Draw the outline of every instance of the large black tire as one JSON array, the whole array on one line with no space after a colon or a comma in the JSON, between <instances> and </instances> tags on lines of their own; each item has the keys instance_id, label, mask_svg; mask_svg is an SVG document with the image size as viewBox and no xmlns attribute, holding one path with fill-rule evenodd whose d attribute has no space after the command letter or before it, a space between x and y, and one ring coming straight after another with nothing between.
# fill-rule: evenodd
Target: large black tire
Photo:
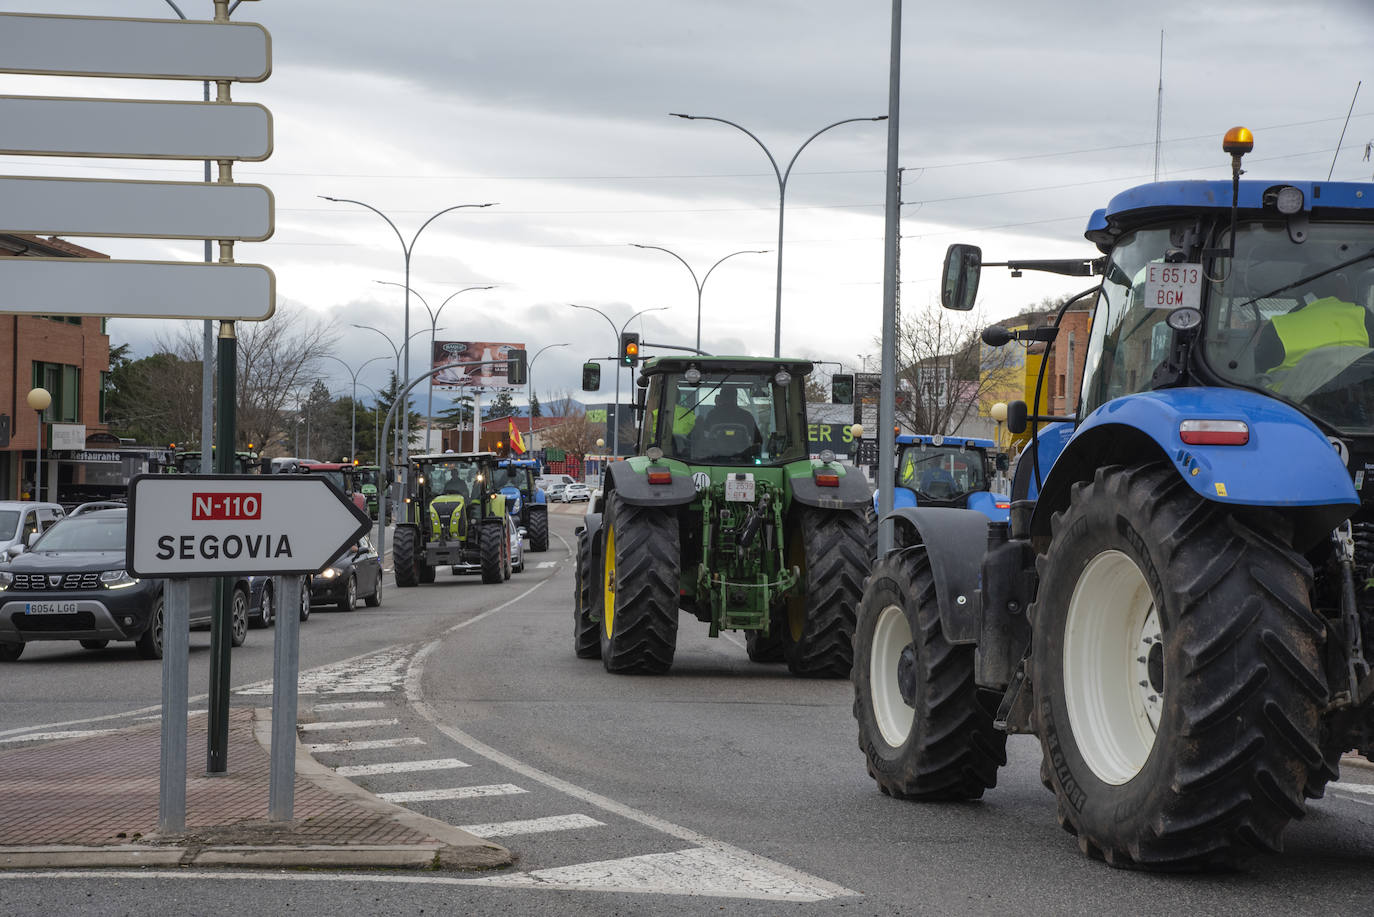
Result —
<instances>
[{"instance_id":1,"label":"large black tire","mask_svg":"<svg viewBox=\"0 0 1374 917\"><path fill-rule=\"evenodd\" d=\"M488 584L500 583L504 580L505 553L502 549L502 543L506 535L504 525L498 520L481 523L478 527L479 552L482 582Z\"/></svg>"},{"instance_id":2,"label":"large black tire","mask_svg":"<svg viewBox=\"0 0 1374 917\"><path fill-rule=\"evenodd\" d=\"M592 617L594 572L592 567L590 534L584 527L577 535L577 548L574 591L574 645L576 657L584 659L599 659L601 655L600 623Z\"/></svg>"},{"instance_id":3,"label":"large black tire","mask_svg":"<svg viewBox=\"0 0 1374 917\"><path fill-rule=\"evenodd\" d=\"M1302 816L1304 793L1319 792L1326 773L1318 736L1328 693L1320 657L1325 621L1310 610L1311 568L1287 543L1286 525L1271 513L1252 526L1200 496L1168 465L1099 468L1093 482L1075 484L1067 508L1053 517L1049 553L1039 558L1040 585L1034 606L1031 666L1036 722L1062 826L1078 836L1079 848L1114 865L1174 869L1233 865L1256 852L1281 850L1281 832L1290 820Z\"/></svg>"},{"instance_id":4,"label":"large black tire","mask_svg":"<svg viewBox=\"0 0 1374 917\"><path fill-rule=\"evenodd\" d=\"M418 545L418 532L412 526L396 526L393 539L393 570L397 586L403 588L415 586L419 580L417 560Z\"/></svg>"},{"instance_id":5,"label":"large black tire","mask_svg":"<svg viewBox=\"0 0 1374 917\"><path fill-rule=\"evenodd\" d=\"M826 510L796 505L788 521L786 561L789 568L796 566L801 570L801 583L785 601L785 626L781 630L785 660L792 675L807 677L848 677L853 659L852 640L857 609L863 593L864 581L872 565L869 525L863 510Z\"/></svg>"},{"instance_id":6,"label":"large black tire","mask_svg":"<svg viewBox=\"0 0 1374 917\"><path fill-rule=\"evenodd\" d=\"M548 550L549 541L548 512L547 504L535 504L528 507L528 522L526 529L531 552L544 552Z\"/></svg>"},{"instance_id":7,"label":"large black tire","mask_svg":"<svg viewBox=\"0 0 1374 917\"><path fill-rule=\"evenodd\" d=\"M164 602L160 596L154 606L150 616L148 625L143 634L136 640L136 647L141 657L147 659L161 659L163 654Z\"/></svg>"},{"instance_id":8,"label":"large black tire","mask_svg":"<svg viewBox=\"0 0 1374 917\"><path fill-rule=\"evenodd\" d=\"M599 637L603 665L608 672L632 674L656 674L666 672L672 665L676 642L681 561L678 524L671 508L637 506L624 503L616 493L608 501L603 526L605 540L599 579L601 588L596 598L601 614Z\"/></svg>"},{"instance_id":9,"label":"large black tire","mask_svg":"<svg viewBox=\"0 0 1374 917\"><path fill-rule=\"evenodd\" d=\"M770 614L770 628L766 637L762 631L750 631L746 633L746 651L748 659L753 662L763 664L781 663L785 661L785 653L783 632L789 625L785 611L780 607Z\"/></svg>"},{"instance_id":10,"label":"large black tire","mask_svg":"<svg viewBox=\"0 0 1374 917\"><path fill-rule=\"evenodd\" d=\"M231 603L231 647L241 647L246 641L249 625L248 609L249 605L249 597L246 588L235 588L232 594Z\"/></svg>"},{"instance_id":11,"label":"large black tire","mask_svg":"<svg viewBox=\"0 0 1374 917\"><path fill-rule=\"evenodd\" d=\"M888 555L874 566L860 605L854 638L854 662L851 676L855 691L854 714L858 724L858 744L866 759L868 772L886 795L923 800L960 800L981 798L985 789L995 786L998 768L1006 763L1006 734L992 727L998 699L978 690L974 682L974 645L949 643L942 632L935 582L925 548L918 546Z\"/></svg>"}]
</instances>

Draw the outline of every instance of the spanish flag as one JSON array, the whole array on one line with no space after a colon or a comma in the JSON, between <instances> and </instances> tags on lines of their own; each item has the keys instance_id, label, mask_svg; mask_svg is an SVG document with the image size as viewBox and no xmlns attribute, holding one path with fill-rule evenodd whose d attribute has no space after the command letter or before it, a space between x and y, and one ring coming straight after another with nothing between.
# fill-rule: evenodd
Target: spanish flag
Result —
<instances>
[{"instance_id":1,"label":"spanish flag","mask_svg":"<svg viewBox=\"0 0 1374 917\"><path fill-rule=\"evenodd\" d=\"M508 430L510 447L510 451L515 454L525 454L527 450L520 433L515 425L513 417L508 418Z\"/></svg>"}]
</instances>

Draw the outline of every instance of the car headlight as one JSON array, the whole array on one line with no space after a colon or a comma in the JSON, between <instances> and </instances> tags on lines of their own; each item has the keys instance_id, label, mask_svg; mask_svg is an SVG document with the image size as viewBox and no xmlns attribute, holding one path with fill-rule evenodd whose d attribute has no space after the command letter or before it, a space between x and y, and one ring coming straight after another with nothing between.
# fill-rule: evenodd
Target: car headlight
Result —
<instances>
[{"instance_id":1,"label":"car headlight","mask_svg":"<svg viewBox=\"0 0 1374 917\"><path fill-rule=\"evenodd\" d=\"M5 571L0 571L0 591L3 591L11 585L13 581L13 574Z\"/></svg>"},{"instance_id":2,"label":"car headlight","mask_svg":"<svg viewBox=\"0 0 1374 917\"><path fill-rule=\"evenodd\" d=\"M107 588L113 589L124 588L138 584L140 579L130 576L126 570L120 569L116 570L105 571L100 574L100 582Z\"/></svg>"},{"instance_id":3,"label":"car headlight","mask_svg":"<svg viewBox=\"0 0 1374 917\"><path fill-rule=\"evenodd\" d=\"M332 579L338 576L338 572L336 568L331 567L323 571L320 575L325 579Z\"/></svg>"}]
</instances>

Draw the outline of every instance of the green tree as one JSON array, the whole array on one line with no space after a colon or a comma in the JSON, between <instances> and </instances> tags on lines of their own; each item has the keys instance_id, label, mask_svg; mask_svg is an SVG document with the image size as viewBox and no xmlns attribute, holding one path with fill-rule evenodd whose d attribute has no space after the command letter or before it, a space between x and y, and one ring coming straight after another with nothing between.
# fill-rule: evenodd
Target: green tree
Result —
<instances>
[{"instance_id":1,"label":"green tree","mask_svg":"<svg viewBox=\"0 0 1374 917\"><path fill-rule=\"evenodd\" d=\"M540 402L536 393L531 393L529 408L529 417L536 418L543 416L541 410Z\"/></svg>"},{"instance_id":2,"label":"green tree","mask_svg":"<svg viewBox=\"0 0 1374 917\"><path fill-rule=\"evenodd\" d=\"M184 360L165 350L137 360L127 359L127 345L111 351L112 361L106 405L111 433L131 438L143 444L198 443L200 418L201 366L199 361Z\"/></svg>"},{"instance_id":3,"label":"green tree","mask_svg":"<svg viewBox=\"0 0 1374 917\"><path fill-rule=\"evenodd\" d=\"M394 371L390 373L387 385L378 391L376 406L384 423L387 414L395 403L401 387L398 383L397 377ZM409 426L411 433L412 447L415 443L416 435L423 435L422 415L415 408L415 395L413 389L407 399L404 409L409 415ZM383 438L388 448L393 448L395 443L394 434L383 430ZM402 422L399 411L392 417L392 422L396 429L400 429Z\"/></svg>"},{"instance_id":4,"label":"green tree","mask_svg":"<svg viewBox=\"0 0 1374 917\"><path fill-rule=\"evenodd\" d=\"M513 401L512 389L504 387L499 389L495 399L484 409L483 420L493 420L516 415L517 411Z\"/></svg>"}]
</instances>

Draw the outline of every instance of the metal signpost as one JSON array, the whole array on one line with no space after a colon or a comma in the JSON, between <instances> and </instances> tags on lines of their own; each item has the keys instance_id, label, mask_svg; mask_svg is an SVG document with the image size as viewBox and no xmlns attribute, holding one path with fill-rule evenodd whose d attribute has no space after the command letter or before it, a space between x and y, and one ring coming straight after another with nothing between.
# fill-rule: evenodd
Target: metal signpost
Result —
<instances>
[{"instance_id":1,"label":"metal signpost","mask_svg":"<svg viewBox=\"0 0 1374 917\"><path fill-rule=\"evenodd\" d=\"M288 611L277 616L274 644L273 714L269 794L272 820L290 821L293 807L299 637L300 576L322 571L369 530L371 519L328 480L318 476L138 475L130 483L126 553L130 574L141 577L169 577L164 599L163 700L159 831L170 834L184 832L189 651L189 578L234 575L275 575L279 607Z\"/></svg>"}]
</instances>

